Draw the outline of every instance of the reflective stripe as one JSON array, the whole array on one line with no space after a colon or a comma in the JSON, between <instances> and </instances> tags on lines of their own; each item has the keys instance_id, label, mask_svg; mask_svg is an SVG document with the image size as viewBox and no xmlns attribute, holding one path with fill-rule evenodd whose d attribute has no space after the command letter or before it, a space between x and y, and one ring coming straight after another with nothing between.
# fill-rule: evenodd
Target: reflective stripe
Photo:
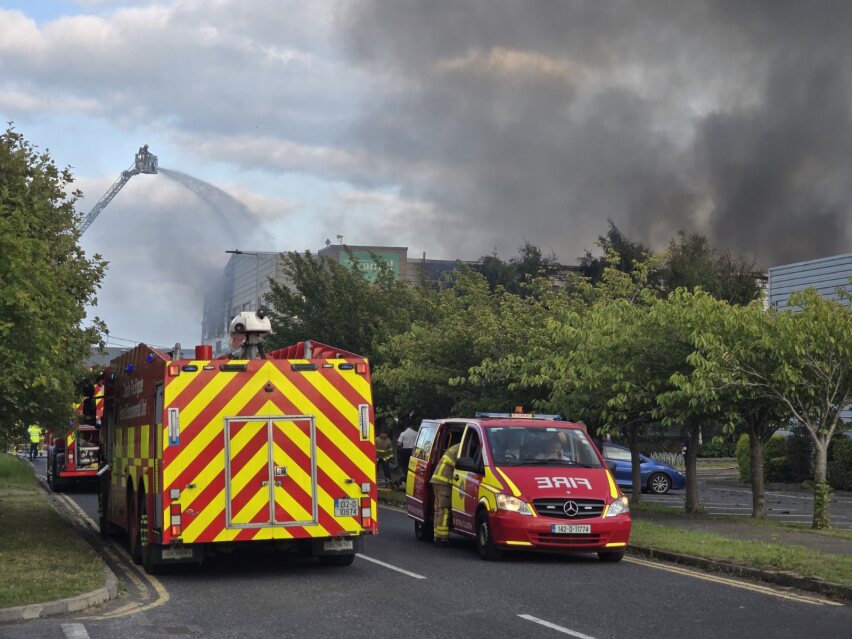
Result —
<instances>
[{"instance_id":1,"label":"reflective stripe","mask_svg":"<svg viewBox=\"0 0 852 639\"><path fill-rule=\"evenodd\" d=\"M617 486L612 476L611 472L607 468L606 473L610 488L611 496L614 499L618 497L618 491Z\"/></svg>"},{"instance_id":2,"label":"reflective stripe","mask_svg":"<svg viewBox=\"0 0 852 639\"><path fill-rule=\"evenodd\" d=\"M509 487L512 491L514 496L519 497L521 493L516 486L508 477L499 467L495 467L495 469L503 478L506 482Z\"/></svg>"}]
</instances>

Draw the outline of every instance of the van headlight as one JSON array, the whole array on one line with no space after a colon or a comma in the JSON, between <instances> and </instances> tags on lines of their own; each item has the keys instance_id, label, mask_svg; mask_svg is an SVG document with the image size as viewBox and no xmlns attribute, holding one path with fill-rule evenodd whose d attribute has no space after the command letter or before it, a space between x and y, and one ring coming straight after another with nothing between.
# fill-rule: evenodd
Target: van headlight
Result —
<instances>
[{"instance_id":1,"label":"van headlight","mask_svg":"<svg viewBox=\"0 0 852 639\"><path fill-rule=\"evenodd\" d=\"M499 493L496 496L497 509L524 515L532 515L531 509L527 503L513 496L505 494Z\"/></svg>"},{"instance_id":2,"label":"van headlight","mask_svg":"<svg viewBox=\"0 0 852 639\"><path fill-rule=\"evenodd\" d=\"M611 503L608 508L606 514L606 518L612 517L630 512L628 499L626 497L622 496Z\"/></svg>"}]
</instances>

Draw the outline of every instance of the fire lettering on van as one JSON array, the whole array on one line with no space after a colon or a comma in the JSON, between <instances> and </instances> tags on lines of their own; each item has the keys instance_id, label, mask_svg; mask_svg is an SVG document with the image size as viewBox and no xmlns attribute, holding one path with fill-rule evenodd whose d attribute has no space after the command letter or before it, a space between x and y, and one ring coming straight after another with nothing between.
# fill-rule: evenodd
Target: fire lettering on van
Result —
<instances>
[{"instance_id":1,"label":"fire lettering on van","mask_svg":"<svg viewBox=\"0 0 852 639\"><path fill-rule=\"evenodd\" d=\"M536 477L534 478L538 485L541 489L562 487L567 488L575 488L584 487L590 491L592 488L589 479L578 477L564 477Z\"/></svg>"}]
</instances>

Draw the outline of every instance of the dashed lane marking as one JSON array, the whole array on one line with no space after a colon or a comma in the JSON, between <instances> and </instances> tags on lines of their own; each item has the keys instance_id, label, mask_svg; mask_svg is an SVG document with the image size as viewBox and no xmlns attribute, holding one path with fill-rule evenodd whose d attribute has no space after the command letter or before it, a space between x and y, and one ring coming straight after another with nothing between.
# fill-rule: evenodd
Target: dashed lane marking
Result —
<instances>
[{"instance_id":1,"label":"dashed lane marking","mask_svg":"<svg viewBox=\"0 0 852 639\"><path fill-rule=\"evenodd\" d=\"M519 614L517 616L528 621L530 621L557 631L581 639L595 639L589 635L575 631L541 619L528 614Z\"/></svg>"},{"instance_id":2,"label":"dashed lane marking","mask_svg":"<svg viewBox=\"0 0 852 639\"><path fill-rule=\"evenodd\" d=\"M363 559L384 567L417 579L427 579L425 576L409 571L376 559L357 552L356 556L361 559Z\"/></svg>"},{"instance_id":3,"label":"dashed lane marking","mask_svg":"<svg viewBox=\"0 0 852 639\"><path fill-rule=\"evenodd\" d=\"M67 639L90 639L89 635L84 625L79 623L67 623L61 624L61 628L64 634Z\"/></svg>"}]
</instances>

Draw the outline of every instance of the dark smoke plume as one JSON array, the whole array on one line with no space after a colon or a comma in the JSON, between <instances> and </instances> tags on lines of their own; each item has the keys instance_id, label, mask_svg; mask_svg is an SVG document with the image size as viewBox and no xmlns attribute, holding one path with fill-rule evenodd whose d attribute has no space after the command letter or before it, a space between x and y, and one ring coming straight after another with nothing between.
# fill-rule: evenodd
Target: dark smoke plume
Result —
<instances>
[{"instance_id":1,"label":"dark smoke plume","mask_svg":"<svg viewBox=\"0 0 852 639\"><path fill-rule=\"evenodd\" d=\"M525 239L570 260L579 256L612 220L628 235L661 249L678 230L706 233L716 245L755 260L761 267L849 251L852 142L850 109L852 56L852 4L844 0L807 2L766 0L744 3L721 0L572 1L528 0L363 0L343 18L347 54L377 77L374 102L351 133L353 143L399 167L397 175L405 196L435 203L439 220L415 229L454 255L494 247L509 255Z\"/></svg>"}]
</instances>

